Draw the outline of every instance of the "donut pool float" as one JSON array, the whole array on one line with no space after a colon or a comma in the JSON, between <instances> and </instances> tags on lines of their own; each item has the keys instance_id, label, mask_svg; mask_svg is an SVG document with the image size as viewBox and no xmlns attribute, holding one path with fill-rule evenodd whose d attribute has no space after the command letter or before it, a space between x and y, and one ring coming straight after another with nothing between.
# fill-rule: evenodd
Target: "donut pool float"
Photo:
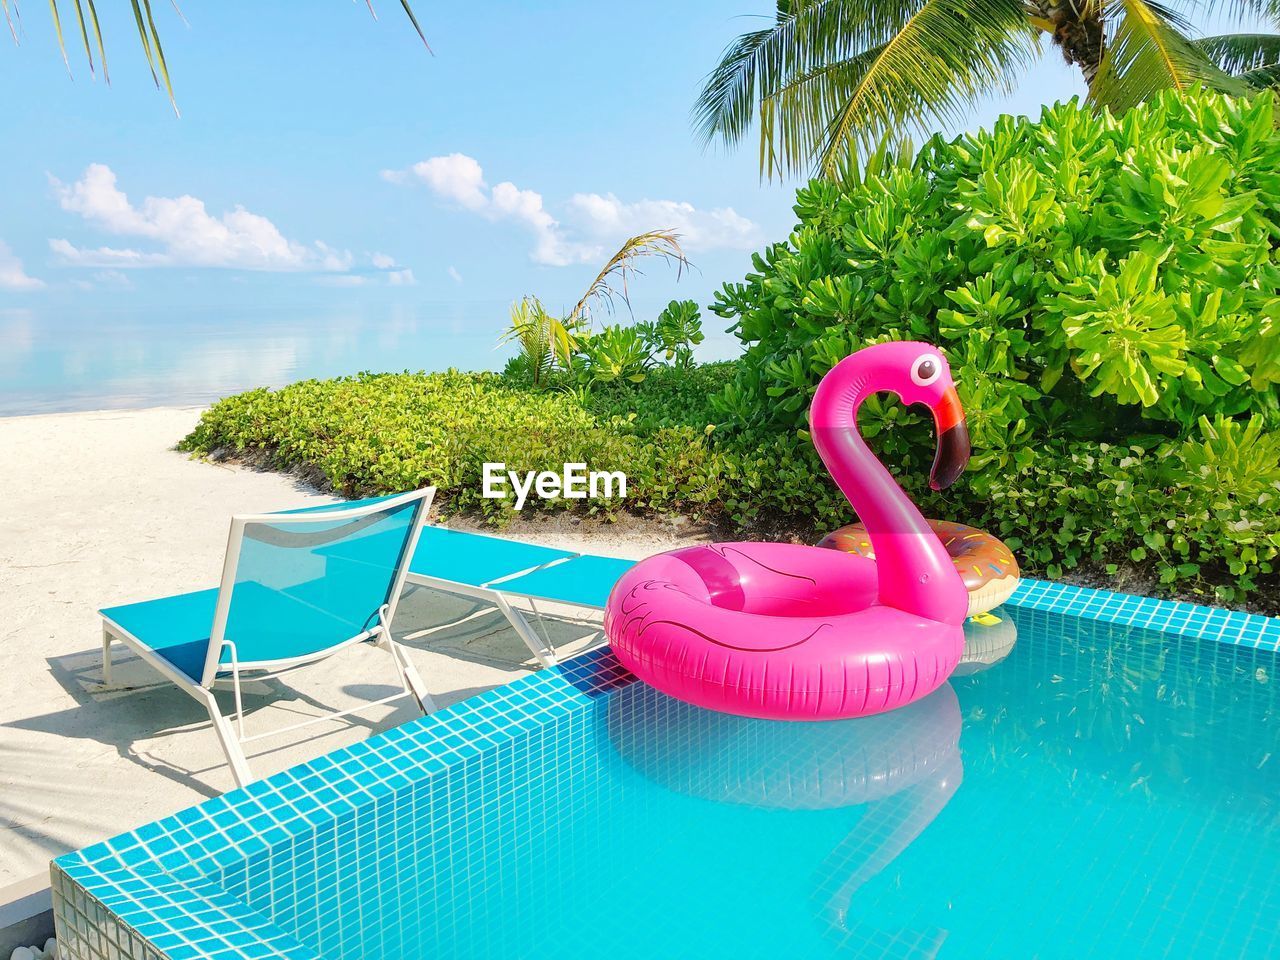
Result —
<instances>
[{"instance_id":1,"label":"donut pool float","mask_svg":"<svg viewBox=\"0 0 1280 960\"><path fill-rule=\"evenodd\" d=\"M926 523L940 541L950 557L968 592L970 617L986 612L1007 601L1019 584L1020 568L1011 550L995 536L972 526L949 521L930 519ZM864 524L854 523L839 528L821 539L817 545L843 551L875 560L874 549Z\"/></svg>"},{"instance_id":2,"label":"donut pool float","mask_svg":"<svg viewBox=\"0 0 1280 960\"><path fill-rule=\"evenodd\" d=\"M951 485L964 470L970 452L965 418L944 356L928 343L896 342L869 346L842 360L821 380L810 407L810 434L821 459L859 517L866 521L875 558L812 546L751 542L708 544L655 555L633 566L614 586L605 608L605 632L618 659L642 680L677 699L729 713L758 718L824 720L880 713L926 697L944 683L961 658L970 598L956 566L921 514L858 434L856 414L864 399L883 390L931 408L938 442L929 482L935 490Z\"/></svg>"}]
</instances>

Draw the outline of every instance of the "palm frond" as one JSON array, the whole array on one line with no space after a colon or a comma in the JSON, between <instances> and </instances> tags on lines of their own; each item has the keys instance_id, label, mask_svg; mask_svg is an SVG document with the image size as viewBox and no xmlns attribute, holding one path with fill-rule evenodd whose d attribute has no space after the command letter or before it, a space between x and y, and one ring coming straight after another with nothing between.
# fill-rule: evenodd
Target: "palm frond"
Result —
<instances>
[{"instance_id":1,"label":"palm frond","mask_svg":"<svg viewBox=\"0 0 1280 960\"><path fill-rule=\"evenodd\" d=\"M1196 39L1191 42L1224 71L1232 75L1238 75L1280 64L1280 34L1231 34L1212 36Z\"/></svg>"},{"instance_id":2,"label":"palm frond","mask_svg":"<svg viewBox=\"0 0 1280 960\"><path fill-rule=\"evenodd\" d=\"M903 22L902 3L872 3L867 0L778 0L775 21L771 27L742 35L727 48L719 64L707 78L693 110L695 124L705 145L718 138L731 147L740 141L770 99L789 84L858 55L868 47L882 43ZM768 137L761 136L761 171L773 165ZM769 122L768 116L760 116L762 124Z\"/></svg>"},{"instance_id":3,"label":"palm frond","mask_svg":"<svg viewBox=\"0 0 1280 960\"><path fill-rule=\"evenodd\" d=\"M989 0L983 4L956 0L927 0L900 30L871 55L849 61L850 70L833 72L827 94L844 100L826 129L816 166L825 174L831 171L851 145L870 152L890 132L913 130L927 136L939 121L962 122L967 107L995 91L1010 92L1022 68L1028 64L1035 49L1034 35L1018 0ZM813 132L813 123L803 125Z\"/></svg>"},{"instance_id":4,"label":"palm frond","mask_svg":"<svg viewBox=\"0 0 1280 960\"><path fill-rule=\"evenodd\" d=\"M737 38L725 51L721 60L707 78L692 110L695 129L704 146L719 138L731 147L739 143L748 129L754 116L757 73L756 58L773 31L767 29L750 32Z\"/></svg>"},{"instance_id":5,"label":"palm frond","mask_svg":"<svg viewBox=\"0 0 1280 960\"><path fill-rule=\"evenodd\" d=\"M1089 92L1090 101L1120 112L1167 88L1184 91L1197 84L1230 93L1244 94L1247 85L1222 70L1208 55L1168 21L1147 0L1108 0L1104 7L1109 33L1103 60Z\"/></svg>"},{"instance_id":6,"label":"palm frond","mask_svg":"<svg viewBox=\"0 0 1280 960\"><path fill-rule=\"evenodd\" d=\"M1238 74L1237 78L1255 90L1280 87L1280 64L1273 64Z\"/></svg>"},{"instance_id":7,"label":"palm frond","mask_svg":"<svg viewBox=\"0 0 1280 960\"><path fill-rule=\"evenodd\" d=\"M782 0L774 26L746 34L733 43L708 78L694 108L695 121L704 139L738 143L752 122L759 122L761 175L768 177L831 167L853 143L867 149L888 130L911 128L926 135L937 120L958 118L968 104L993 92L1011 89L1019 71L1037 50L1035 34L1021 0L919 0L905 4L872 0Z\"/></svg>"},{"instance_id":8,"label":"palm frond","mask_svg":"<svg viewBox=\"0 0 1280 960\"><path fill-rule=\"evenodd\" d=\"M620 248L606 263L566 318L566 323L571 329L577 324L589 322L592 304L604 304L611 313L617 298L629 305L628 285L631 277L642 274L637 265L643 259L653 257L676 264L678 276L691 265L681 246L678 233L674 230L665 229L646 232L627 239Z\"/></svg>"},{"instance_id":9,"label":"palm frond","mask_svg":"<svg viewBox=\"0 0 1280 960\"><path fill-rule=\"evenodd\" d=\"M171 77L150 0L129 0L135 25L152 78L157 87L163 87L176 114L178 110ZM95 47L105 81L110 82L102 30L94 0L62 0L62 5L72 5L81 42L91 75L96 75ZM64 36L62 9L58 0L49 0L51 18L59 50L70 73L71 67ZM20 23L20 0L0 0L0 7L15 43L21 42L16 22ZM430 51L423 31L408 0L400 0L401 5L418 35ZM185 23L185 18L174 1L174 10ZM370 1L369 10L374 11Z\"/></svg>"},{"instance_id":10,"label":"palm frond","mask_svg":"<svg viewBox=\"0 0 1280 960\"><path fill-rule=\"evenodd\" d=\"M99 57L102 67L104 82L110 85L110 75L101 28L94 0L87 0L87 4L90 14L93 36L95 37L99 53Z\"/></svg>"},{"instance_id":11,"label":"palm frond","mask_svg":"<svg viewBox=\"0 0 1280 960\"><path fill-rule=\"evenodd\" d=\"M509 326L499 340L499 344L514 343L518 344L524 364L535 386L541 385L556 365L565 366L577 345L576 338L561 320L548 313L539 299L533 296L526 296L511 306Z\"/></svg>"},{"instance_id":12,"label":"palm frond","mask_svg":"<svg viewBox=\"0 0 1280 960\"><path fill-rule=\"evenodd\" d=\"M1146 0L1147 7L1159 18L1174 29L1183 34L1189 36L1195 29L1194 25L1187 15L1174 7L1156 0ZM1198 0L1183 0L1184 5L1199 7L1202 11L1208 5ZM1106 6L1105 0L1100 5L1104 10ZM1211 5L1215 0L1208 0ZM1097 4L1099 0L1092 0Z\"/></svg>"},{"instance_id":13,"label":"palm frond","mask_svg":"<svg viewBox=\"0 0 1280 960\"><path fill-rule=\"evenodd\" d=\"M9 0L0 0L0 6L15 44L19 43L19 35L16 27L15 20L17 13L16 8L10 10Z\"/></svg>"},{"instance_id":14,"label":"palm frond","mask_svg":"<svg viewBox=\"0 0 1280 960\"><path fill-rule=\"evenodd\" d=\"M93 54L93 47L90 41L87 23L83 6L82 0L72 0L74 7L81 36L91 76L95 76L96 72Z\"/></svg>"},{"instance_id":15,"label":"palm frond","mask_svg":"<svg viewBox=\"0 0 1280 960\"><path fill-rule=\"evenodd\" d=\"M418 36L428 51L433 53L424 33L408 0L401 0L401 6L411 23Z\"/></svg>"},{"instance_id":16,"label":"palm frond","mask_svg":"<svg viewBox=\"0 0 1280 960\"><path fill-rule=\"evenodd\" d=\"M63 33L61 24L61 20L56 0L50 0L51 16L59 49L65 66L70 74L70 63L67 55Z\"/></svg>"}]
</instances>

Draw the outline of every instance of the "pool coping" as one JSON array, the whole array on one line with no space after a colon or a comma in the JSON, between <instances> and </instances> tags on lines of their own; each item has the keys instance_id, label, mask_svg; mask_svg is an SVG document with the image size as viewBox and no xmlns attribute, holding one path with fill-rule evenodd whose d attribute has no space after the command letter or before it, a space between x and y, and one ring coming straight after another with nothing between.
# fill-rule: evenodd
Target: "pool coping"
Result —
<instances>
[{"instance_id":1,"label":"pool coping","mask_svg":"<svg viewBox=\"0 0 1280 960\"><path fill-rule=\"evenodd\" d=\"M223 891L215 878L224 871L411 787L579 709L635 680L604 646L405 724L134 830L55 859L51 865L53 902L61 955L68 960L256 960L268 958L319 960L315 952L245 904ZM1271 651L1280 649L1280 619L1193 604L1025 579L1008 602L1010 606Z\"/></svg>"},{"instance_id":2,"label":"pool coping","mask_svg":"<svg viewBox=\"0 0 1280 960\"><path fill-rule=\"evenodd\" d=\"M1241 645L1266 650L1280 650L1280 618L1173 600L1154 598L1062 583L1024 578L1007 603L1013 606L1201 639Z\"/></svg>"}]
</instances>

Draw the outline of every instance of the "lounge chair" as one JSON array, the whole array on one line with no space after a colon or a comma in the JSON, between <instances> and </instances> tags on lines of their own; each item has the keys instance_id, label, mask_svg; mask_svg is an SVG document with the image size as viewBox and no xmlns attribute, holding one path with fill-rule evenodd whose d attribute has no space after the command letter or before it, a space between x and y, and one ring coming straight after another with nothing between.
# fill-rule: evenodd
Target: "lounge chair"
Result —
<instances>
[{"instance_id":1,"label":"lounge chair","mask_svg":"<svg viewBox=\"0 0 1280 960\"><path fill-rule=\"evenodd\" d=\"M548 601L602 611L612 587L634 561L578 553L439 527L426 527L409 569L408 582L493 603L543 666L556 665L556 653L548 635L539 636L511 599L526 600L538 617L537 601Z\"/></svg>"},{"instance_id":2,"label":"lounge chair","mask_svg":"<svg viewBox=\"0 0 1280 960\"><path fill-rule=\"evenodd\" d=\"M206 707L238 786L253 779L242 747L244 743L411 696L425 713L433 709L431 698L402 648L392 638L390 628L434 493L433 488L367 502L264 515L235 517L232 521L221 583L217 588L102 610L104 682L110 684L111 642L119 640ZM389 653L404 692L252 737L244 736L240 677L245 672L272 674L325 657L356 643L369 643ZM236 701L234 719L223 715L211 691L215 680L230 676Z\"/></svg>"},{"instance_id":3,"label":"lounge chair","mask_svg":"<svg viewBox=\"0 0 1280 960\"><path fill-rule=\"evenodd\" d=\"M603 609L612 586L635 561L589 555L486 535L428 525L423 528L408 573L408 583L491 603L494 611L501 613L543 666L556 665L556 653L548 636L540 636L511 600L525 600L538 616L537 601L551 601L591 609ZM348 542L341 549L348 561L359 564L365 551L378 549L372 540ZM352 503L367 504L380 502L382 497Z\"/></svg>"}]
</instances>

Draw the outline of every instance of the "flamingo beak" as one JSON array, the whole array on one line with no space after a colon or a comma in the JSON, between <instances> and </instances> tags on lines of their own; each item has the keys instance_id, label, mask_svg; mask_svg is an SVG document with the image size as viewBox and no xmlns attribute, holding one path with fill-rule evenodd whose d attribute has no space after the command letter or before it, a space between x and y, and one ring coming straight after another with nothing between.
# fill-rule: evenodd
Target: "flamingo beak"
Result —
<instances>
[{"instance_id":1,"label":"flamingo beak","mask_svg":"<svg viewBox=\"0 0 1280 960\"><path fill-rule=\"evenodd\" d=\"M930 473L930 486L934 491L945 489L953 484L964 471L970 456L970 441L964 412L954 386L949 386L936 406L932 407L937 436L936 454Z\"/></svg>"}]
</instances>

